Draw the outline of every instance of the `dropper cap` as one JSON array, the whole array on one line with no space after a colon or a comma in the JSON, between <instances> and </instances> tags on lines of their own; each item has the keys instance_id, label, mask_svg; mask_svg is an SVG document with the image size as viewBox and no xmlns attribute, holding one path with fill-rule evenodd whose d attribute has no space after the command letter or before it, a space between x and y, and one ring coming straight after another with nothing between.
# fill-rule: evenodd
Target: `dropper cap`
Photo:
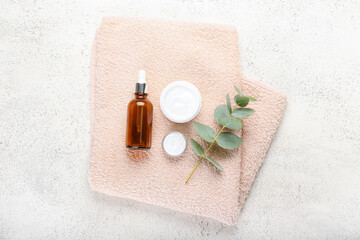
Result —
<instances>
[{"instance_id":1,"label":"dropper cap","mask_svg":"<svg viewBox=\"0 0 360 240\"><path fill-rule=\"evenodd\" d=\"M135 93L147 93L146 75L146 74L145 70L140 70L139 73L138 82L136 84Z\"/></svg>"}]
</instances>

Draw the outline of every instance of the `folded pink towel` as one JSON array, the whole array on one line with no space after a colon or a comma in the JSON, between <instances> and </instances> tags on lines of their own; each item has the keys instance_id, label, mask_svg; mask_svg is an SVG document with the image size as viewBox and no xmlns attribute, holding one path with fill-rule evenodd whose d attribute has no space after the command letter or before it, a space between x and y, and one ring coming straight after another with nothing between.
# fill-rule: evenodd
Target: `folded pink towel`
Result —
<instances>
[{"instance_id":1,"label":"folded pink towel","mask_svg":"<svg viewBox=\"0 0 360 240\"><path fill-rule=\"evenodd\" d=\"M208 24L120 18L105 18L96 35L92 58L92 104L91 108L92 118L92 137L90 155L90 184L95 191L111 195L128 198L189 213L210 217L227 224L235 224L255 177L265 157L267 151L281 119L286 103L286 96L260 83L242 78L240 74L237 31L234 27ZM258 101L249 105L257 112L245 120L242 134L243 144L240 148L231 151L214 148L211 154L225 168L221 173L206 161L201 164L187 184L184 182L200 158L189 148L180 158L170 158L162 151L161 142L166 133L176 130L184 134L187 139L193 137L199 141L192 125L194 121L209 125L218 131L219 125L214 121L213 112L217 105L225 103L225 94L236 95L233 85L238 85L245 94L255 97ZM138 151L128 150L125 146L126 111L128 102L133 98L134 87L139 69L146 69L149 97L154 106L154 115L152 145L150 150ZM193 121L183 124L171 123L161 112L159 102L161 91L170 83L177 80L190 81L201 91L203 103L200 113Z\"/></svg>"}]
</instances>

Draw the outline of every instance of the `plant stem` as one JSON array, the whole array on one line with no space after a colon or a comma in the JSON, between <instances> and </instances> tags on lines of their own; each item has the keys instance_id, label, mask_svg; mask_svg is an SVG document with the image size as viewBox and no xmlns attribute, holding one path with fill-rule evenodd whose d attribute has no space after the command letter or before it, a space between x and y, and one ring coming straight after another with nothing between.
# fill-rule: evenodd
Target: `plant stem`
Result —
<instances>
[{"instance_id":1,"label":"plant stem","mask_svg":"<svg viewBox=\"0 0 360 240\"><path fill-rule=\"evenodd\" d=\"M217 138L223 130L225 127L224 125L222 128L214 139L214 140L209 147L202 156L200 160L199 160L197 164L187 179L185 183L187 183L193 174L194 172L202 161L202 160L205 156L207 153L211 148L215 142Z\"/></svg>"},{"instance_id":2,"label":"plant stem","mask_svg":"<svg viewBox=\"0 0 360 240\"><path fill-rule=\"evenodd\" d=\"M200 159L191 173L187 179L185 183L187 183L199 165L200 164L207 153L211 148L216 141L216 140L223 130L224 130L225 126L224 125L215 137L214 140L210 145L206 151L204 153ZM235 110L236 106L236 104L234 108L233 108L231 113L230 114L231 117L233 111Z\"/></svg>"}]
</instances>

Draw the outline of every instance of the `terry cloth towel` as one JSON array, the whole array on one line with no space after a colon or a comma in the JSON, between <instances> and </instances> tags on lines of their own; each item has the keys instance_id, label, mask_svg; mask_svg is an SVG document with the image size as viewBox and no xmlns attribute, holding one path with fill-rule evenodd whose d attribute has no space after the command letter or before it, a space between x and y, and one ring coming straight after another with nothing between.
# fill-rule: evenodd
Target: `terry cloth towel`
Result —
<instances>
[{"instance_id":1,"label":"terry cloth towel","mask_svg":"<svg viewBox=\"0 0 360 240\"><path fill-rule=\"evenodd\" d=\"M230 225L236 223L241 209L249 192L257 172L261 165L282 117L286 102L286 96L260 83L243 78L240 73L238 38L236 29L230 26L207 24L125 18L104 18L94 40L92 59L91 105L92 123L92 136L90 154L90 183L93 190L103 193L135 200L193 214L209 217ZM219 171L205 160L197 169L189 182L184 183L199 159L189 146L181 157L175 158L168 157L162 150L162 139L169 131L178 131L184 134L187 140L192 137L205 145L197 136L192 124L198 122L209 125L217 131L221 128L214 120L214 109L220 104L226 103L226 92L233 96L237 95L233 85L239 86L244 94L255 97L257 101L248 105L257 112L244 121L242 137L243 143L240 148L233 150L225 150L215 147L209 154L223 166L223 170ZM147 73L149 100L153 103L154 111L152 146L150 150L131 151L125 147L127 104L132 99L139 69L145 69ZM187 81L195 85L200 91L203 101L200 113L193 121L183 124L172 123L162 114L159 104L160 93L170 83L177 80Z\"/></svg>"}]
</instances>

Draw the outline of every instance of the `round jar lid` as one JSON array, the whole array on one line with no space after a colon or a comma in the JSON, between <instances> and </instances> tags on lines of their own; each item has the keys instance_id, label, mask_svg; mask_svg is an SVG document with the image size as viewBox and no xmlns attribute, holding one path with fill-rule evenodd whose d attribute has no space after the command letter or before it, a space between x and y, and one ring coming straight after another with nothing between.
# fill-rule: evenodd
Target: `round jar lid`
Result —
<instances>
[{"instance_id":1,"label":"round jar lid","mask_svg":"<svg viewBox=\"0 0 360 240\"><path fill-rule=\"evenodd\" d=\"M184 135L179 132L175 131L168 133L163 139L162 144L163 150L170 156L176 157L182 155L186 149L187 145L186 139L185 139Z\"/></svg>"},{"instance_id":2,"label":"round jar lid","mask_svg":"<svg viewBox=\"0 0 360 240\"><path fill-rule=\"evenodd\" d=\"M188 82L184 81L174 81L165 88L162 92L160 99L160 106L163 113L168 119L174 122L179 123L184 123L190 121L197 116L200 111L201 106L202 102L201 96L199 90L192 84Z\"/></svg>"}]
</instances>

